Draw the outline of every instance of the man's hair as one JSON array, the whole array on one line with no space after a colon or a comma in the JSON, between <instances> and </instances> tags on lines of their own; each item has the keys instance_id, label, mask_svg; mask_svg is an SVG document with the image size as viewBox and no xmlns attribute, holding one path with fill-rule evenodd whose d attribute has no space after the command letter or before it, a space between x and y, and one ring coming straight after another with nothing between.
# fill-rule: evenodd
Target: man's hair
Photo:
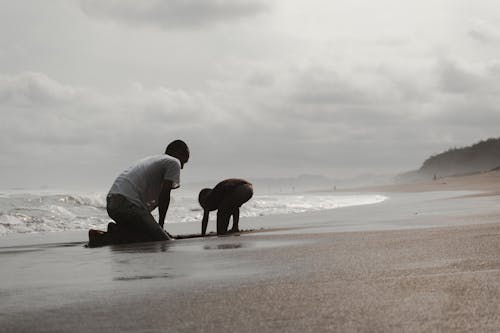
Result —
<instances>
[{"instance_id":1,"label":"man's hair","mask_svg":"<svg viewBox=\"0 0 500 333\"><path fill-rule=\"evenodd\" d=\"M184 163L188 161L189 159L190 153L189 149L187 145L184 141L180 140L174 140L166 147L165 154L177 157L180 157Z\"/></svg>"}]
</instances>

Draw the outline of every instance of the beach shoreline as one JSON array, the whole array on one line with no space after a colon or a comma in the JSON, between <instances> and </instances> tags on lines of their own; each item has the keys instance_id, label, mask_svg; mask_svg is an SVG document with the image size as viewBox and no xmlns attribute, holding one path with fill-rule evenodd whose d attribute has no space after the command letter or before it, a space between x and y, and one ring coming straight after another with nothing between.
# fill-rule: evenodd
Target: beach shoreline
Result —
<instances>
[{"instance_id":1,"label":"beach shoreline","mask_svg":"<svg viewBox=\"0 0 500 333\"><path fill-rule=\"evenodd\" d=\"M259 228L263 226L267 230L239 236L217 237L88 249L76 241L72 243L67 239L48 247L17 243L17 248L1 247L2 285L0 291L3 301L0 307L0 325L7 332L105 331L110 332L202 331L207 332L270 332L279 331L302 332L325 331L414 332L441 331L458 332L497 331L500 326L500 282L500 198L495 192L499 176L487 174L473 180L465 177L440 184L420 184L364 189L373 193L388 193L390 199L380 204L284 216L271 216L243 221L243 228Z\"/></svg>"}]
</instances>

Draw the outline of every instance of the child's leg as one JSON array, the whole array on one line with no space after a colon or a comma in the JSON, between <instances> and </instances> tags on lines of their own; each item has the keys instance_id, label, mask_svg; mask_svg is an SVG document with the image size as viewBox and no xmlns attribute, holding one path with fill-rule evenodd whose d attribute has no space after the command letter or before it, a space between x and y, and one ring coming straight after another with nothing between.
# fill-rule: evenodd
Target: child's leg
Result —
<instances>
[{"instance_id":1,"label":"child's leg","mask_svg":"<svg viewBox=\"0 0 500 333\"><path fill-rule=\"evenodd\" d=\"M217 212L217 234L219 235L226 234L227 232L230 216L231 218L231 209L227 207L220 207Z\"/></svg>"},{"instance_id":2,"label":"child's leg","mask_svg":"<svg viewBox=\"0 0 500 333\"><path fill-rule=\"evenodd\" d=\"M220 230L226 233L228 228L230 216L233 215L233 224L232 231L235 232L239 231L239 208L252 197L253 193L253 187L249 184L243 184L238 186L229 194L224 198L219 206L217 217L217 221L218 235Z\"/></svg>"},{"instance_id":3,"label":"child's leg","mask_svg":"<svg viewBox=\"0 0 500 333\"><path fill-rule=\"evenodd\" d=\"M239 207L233 211L233 225L231 231L232 232L239 232L239 226L238 228L239 220Z\"/></svg>"}]
</instances>

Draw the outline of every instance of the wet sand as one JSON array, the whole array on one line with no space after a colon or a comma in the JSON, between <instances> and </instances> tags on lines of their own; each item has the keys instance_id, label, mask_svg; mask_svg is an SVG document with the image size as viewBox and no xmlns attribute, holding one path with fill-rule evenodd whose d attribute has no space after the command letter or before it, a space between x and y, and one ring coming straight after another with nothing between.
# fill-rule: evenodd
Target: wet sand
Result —
<instances>
[{"instance_id":1,"label":"wet sand","mask_svg":"<svg viewBox=\"0 0 500 333\"><path fill-rule=\"evenodd\" d=\"M396 187L371 189L375 193L385 193L391 198L381 204L304 214L256 218L240 221L243 228L266 228L258 232L235 236L116 246L88 249L83 246L84 233L71 233L37 237L0 240L0 326L4 332L163 332L307 332L328 331L351 332L497 332L500 328L500 199L490 181L483 187L465 178L462 184L442 191L439 185L419 191ZM467 190L488 192L487 197ZM170 226L173 233L181 226Z\"/></svg>"}]
</instances>

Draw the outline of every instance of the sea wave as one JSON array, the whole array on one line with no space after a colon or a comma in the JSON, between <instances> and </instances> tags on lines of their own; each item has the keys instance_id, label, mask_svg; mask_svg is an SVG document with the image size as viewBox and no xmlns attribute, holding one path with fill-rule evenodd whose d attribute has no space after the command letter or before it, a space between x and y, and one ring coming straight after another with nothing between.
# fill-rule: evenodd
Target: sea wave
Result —
<instances>
[{"instance_id":1,"label":"sea wave","mask_svg":"<svg viewBox=\"0 0 500 333\"><path fill-rule=\"evenodd\" d=\"M89 229L90 228L105 229L107 224L111 221L106 212L106 193L0 193L0 235L15 233L46 232ZM270 215L299 213L378 203L384 201L386 197L379 195L344 195L322 194L292 195L256 195L246 204L241 208L240 217L252 217ZM197 203L195 195L181 196L173 195L167 216L167 223L199 222L202 217L202 211ZM211 218L215 218L216 214L212 214ZM157 218L156 212L152 212Z\"/></svg>"}]
</instances>

